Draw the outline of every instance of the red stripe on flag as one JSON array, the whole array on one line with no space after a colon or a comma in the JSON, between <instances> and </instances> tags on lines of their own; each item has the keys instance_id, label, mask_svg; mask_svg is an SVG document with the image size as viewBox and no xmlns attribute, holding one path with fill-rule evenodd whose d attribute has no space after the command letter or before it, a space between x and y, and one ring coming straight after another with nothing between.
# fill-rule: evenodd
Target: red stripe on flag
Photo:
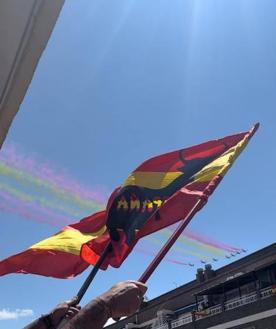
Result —
<instances>
[{"instance_id":1,"label":"red stripe on flag","mask_svg":"<svg viewBox=\"0 0 276 329\"><path fill-rule=\"evenodd\" d=\"M0 262L0 276L2 276L11 273L16 273L27 274L29 273L64 279L71 278L81 273L87 268L89 264L84 261L77 255L65 252L60 251L56 251L41 249L29 249L23 252L12 256Z\"/></svg>"},{"instance_id":2,"label":"red stripe on flag","mask_svg":"<svg viewBox=\"0 0 276 329\"><path fill-rule=\"evenodd\" d=\"M179 151L184 155L186 160L191 160L195 157L208 157L213 155L223 150L226 145L228 149L229 148L235 145L241 140L243 139L247 132L229 136L219 139L210 141L197 145L175 151L157 156L148 160L144 162L133 171L160 172L167 172L176 171L179 159Z\"/></svg>"}]
</instances>

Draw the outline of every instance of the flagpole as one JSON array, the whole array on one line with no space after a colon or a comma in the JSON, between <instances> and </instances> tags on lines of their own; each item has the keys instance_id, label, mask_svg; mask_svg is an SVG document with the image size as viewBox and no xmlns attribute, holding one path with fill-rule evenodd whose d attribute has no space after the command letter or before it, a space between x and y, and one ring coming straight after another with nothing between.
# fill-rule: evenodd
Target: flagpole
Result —
<instances>
[{"instance_id":1,"label":"flagpole","mask_svg":"<svg viewBox=\"0 0 276 329\"><path fill-rule=\"evenodd\" d=\"M89 274L79 290L75 298L75 302L73 306L79 304L84 295L95 277L102 264L106 258L108 254L112 249L112 245L110 241L109 243L106 247ZM67 322L68 322L68 318L64 317L59 324L57 328L58 329L62 329Z\"/></svg>"},{"instance_id":2,"label":"flagpole","mask_svg":"<svg viewBox=\"0 0 276 329\"><path fill-rule=\"evenodd\" d=\"M96 275L102 264L106 258L108 254L112 249L112 245L110 241L109 243L106 247L89 274L79 290L76 296L77 298L76 304L78 304L81 300L92 282Z\"/></svg>"},{"instance_id":3,"label":"flagpole","mask_svg":"<svg viewBox=\"0 0 276 329\"><path fill-rule=\"evenodd\" d=\"M142 275L140 277L138 281L145 283L149 278L163 259L173 245L196 213L203 205L206 201L206 199L204 198L200 198L196 203L189 213L187 215L182 221L163 247L161 249L150 264L146 269Z\"/></svg>"}]
</instances>

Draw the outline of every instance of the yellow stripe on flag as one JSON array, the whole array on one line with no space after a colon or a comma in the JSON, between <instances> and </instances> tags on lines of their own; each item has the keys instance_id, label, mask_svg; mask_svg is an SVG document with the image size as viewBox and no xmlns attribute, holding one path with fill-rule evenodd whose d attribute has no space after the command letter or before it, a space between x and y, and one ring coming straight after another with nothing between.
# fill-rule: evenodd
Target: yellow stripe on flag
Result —
<instances>
[{"instance_id":1,"label":"yellow stripe on flag","mask_svg":"<svg viewBox=\"0 0 276 329\"><path fill-rule=\"evenodd\" d=\"M51 237L41 241L31 246L30 249L43 249L61 251L71 253L79 256L80 250L82 245L90 240L94 239L101 235L105 232L106 228L105 226L99 230L95 232L91 233L82 233L79 231L70 227L67 227L63 230L55 235Z\"/></svg>"},{"instance_id":2,"label":"yellow stripe on flag","mask_svg":"<svg viewBox=\"0 0 276 329\"><path fill-rule=\"evenodd\" d=\"M207 182L212 180L216 175L224 176L226 173L230 168L236 159L248 143L248 138L246 137L236 145L228 150L215 160L206 166L200 171L196 174L194 175L192 184L195 182Z\"/></svg>"},{"instance_id":3,"label":"yellow stripe on flag","mask_svg":"<svg viewBox=\"0 0 276 329\"><path fill-rule=\"evenodd\" d=\"M180 176L183 175L183 172L177 172L179 171L173 172L137 172L139 171L132 173L126 180L123 185L124 186L136 185L137 186L149 188L154 189L158 189L163 188L167 186L173 181Z\"/></svg>"}]
</instances>

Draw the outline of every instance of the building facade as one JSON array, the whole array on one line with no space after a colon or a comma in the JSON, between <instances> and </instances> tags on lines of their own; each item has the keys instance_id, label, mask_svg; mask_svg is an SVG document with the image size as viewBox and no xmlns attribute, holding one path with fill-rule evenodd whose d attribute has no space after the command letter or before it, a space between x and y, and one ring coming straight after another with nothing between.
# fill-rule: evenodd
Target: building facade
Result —
<instances>
[{"instance_id":1,"label":"building facade","mask_svg":"<svg viewBox=\"0 0 276 329\"><path fill-rule=\"evenodd\" d=\"M224 329L228 328L243 329L276 329L276 243L261 250L228 265L218 270L214 271L210 265L206 265L204 269L198 269L196 279L147 303L139 312L132 316L111 325L108 329L175 329Z\"/></svg>"}]
</instances>

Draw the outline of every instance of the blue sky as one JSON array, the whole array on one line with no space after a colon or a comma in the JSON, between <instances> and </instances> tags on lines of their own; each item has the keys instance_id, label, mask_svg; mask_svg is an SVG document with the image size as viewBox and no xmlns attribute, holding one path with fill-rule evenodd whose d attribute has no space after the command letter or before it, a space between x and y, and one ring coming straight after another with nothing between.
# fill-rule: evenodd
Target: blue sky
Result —
<instances>
[{"instance_id":1,"label":"blue sky","mask_svg":"<svg viewBox=\"0 0 276 329\"><path fill-rule=\"evenodd\" d=\"M148 157L248 129L254 123L259 121L261 126L258 132L205 207L194 219L190 227L200 232L234 245L246 247L251 252L274 242L276 202L274 192L276 156L275 140L276 122L276 4L274 0L195 0L121 0L117 1L101 0L67 0L45 51L41 59L30 87L19 112L9 132L6 142L19 143L26 151L35 153L69 171L81 182L89 186L102 186L109 191L119 185L136 166ZM36 317L46 312L58 303L73 296L88 273L71 280L60 280L28 275L9 275L0 279L1 300L0 309L31 309ZM2 235L0 245L0 259L13 254L54 233L55 228L2 213ZM151 259L136 254L130 256L120 269L100 273L84 299L84 303L99 294L118 281L138 278ZM195 269L175 266L162 263L148 282L148 296L152 298L194 278ZM23 317L21 313L12 320L0 320L0 329L20 328L31 320L32 316Z\"/></svg>"}]
</instances>

